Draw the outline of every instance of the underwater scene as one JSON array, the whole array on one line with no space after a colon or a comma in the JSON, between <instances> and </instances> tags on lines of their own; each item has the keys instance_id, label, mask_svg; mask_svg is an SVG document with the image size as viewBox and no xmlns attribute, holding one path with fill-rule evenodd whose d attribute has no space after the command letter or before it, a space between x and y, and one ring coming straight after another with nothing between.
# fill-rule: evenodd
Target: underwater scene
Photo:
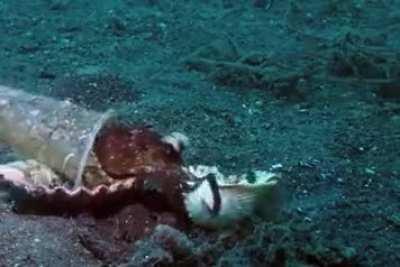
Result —
<instances>
[{"instance_id":1,"label":"underwater scene","mask_svg":"<svg viewBox=\"0 0 400 267\"><path fill-rule=\"evenodd\" d=\"M269 267L323 267L400 266L400 0L176 0L42 0L22 1L0 0L0 267L34 266L199 267Z\"/></svg>"}]
</instances>

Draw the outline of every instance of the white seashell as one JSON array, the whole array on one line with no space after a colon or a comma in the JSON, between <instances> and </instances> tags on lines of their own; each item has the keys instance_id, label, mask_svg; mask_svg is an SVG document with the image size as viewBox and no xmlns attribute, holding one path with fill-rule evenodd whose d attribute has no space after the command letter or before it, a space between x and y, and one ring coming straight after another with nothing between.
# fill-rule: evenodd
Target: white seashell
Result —
<instances>
[{"instance_id":1,"label":"white seashell","mask_svg":"<svg viewBox=\"0 0 400 267\"><path fill-rule=\"evenodd\" d=\"M254 214L255 209L261 199L265 199L265 196L272 195L280 178L279 174L263 171L254 171L255 183L250 183L246 175L224 177L215 166L211 167L201 165L199 166L191 166L185 169L188 172L199 179L201 184L192 191L184 195L185 206L190 217L194 223L211 228L218 228L230 226L239 221ZM211 186L206 179L201 179L210 174L215 176L218 186L218 190L220 197L220 207L217 214L213 214L211 211L215 204L215 198Z\"/></svg>"}]
</instances>

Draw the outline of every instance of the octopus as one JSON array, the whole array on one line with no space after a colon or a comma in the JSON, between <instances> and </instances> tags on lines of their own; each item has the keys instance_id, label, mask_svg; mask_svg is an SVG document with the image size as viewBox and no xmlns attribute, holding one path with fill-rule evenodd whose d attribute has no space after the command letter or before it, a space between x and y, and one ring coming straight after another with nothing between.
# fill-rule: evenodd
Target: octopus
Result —
<instances>
[{"instance_id":1,"label":"octopus","mask_svg":"<svg viewBox=\"0 0 400 267\"><path fill-rule=\"evenodd\" d=\"M161 136L147 127L135 127L117 124L111 126L107 126L101 131L96 139L94 146L93 151L104 171L110 176L115 179L125 179L128 177L139 176L160 171L177 171L183 163L180 152L181 144L176 151L173 145L162 140Z\"/></svg>"},{"instance_id":2,"label":"octopus","mask_svg":"<svg viewBox=\"0 0 400 267\"><path fill-rule=\"evenodd\" d=\"M92 155L98 163L96 170L100 170L100 173L91 174L89 169L85 174L86 178L86 182L92 186L98 183L104 183L104 177L107 177L107 181L111 184L115 181L123 181L131 178L135 179L136 194L152 192L160 193L165 197L168 204L176 211L183 211L183 201L182 194L189 176L182 169L183 163L181 152L187 140L185 136L179 133L175 133L169 136L163 137L149 127L143 127L113 123L103 128L96 138L93 148Z\"/></svg>"}]
</instances>

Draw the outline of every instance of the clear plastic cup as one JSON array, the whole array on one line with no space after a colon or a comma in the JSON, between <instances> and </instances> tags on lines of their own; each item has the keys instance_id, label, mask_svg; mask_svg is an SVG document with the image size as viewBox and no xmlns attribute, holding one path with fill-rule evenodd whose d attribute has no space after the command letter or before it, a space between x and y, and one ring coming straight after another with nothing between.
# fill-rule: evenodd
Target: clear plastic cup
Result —
<instances>
[{"instance_id":1,"label":"clear plastic cup","mask_svg":"<svg viewBox=\"0 0 400 267\"><path fill-rule=\"evenodd\" d=\"M82 184L82 176L84 171L87 166L96 166L96 164L90 155L91 150L97 134L103 126L112 116L112 112L110 111L103 113L88 110L67 100L63 101L53 99L45 96L35 95L19 90L4 86L0 86L0 141L7 143L18 153L25 158L30 158L48 166L66 179L66 183L71 184L75 188Z\"/></svg>"}]
</instances>

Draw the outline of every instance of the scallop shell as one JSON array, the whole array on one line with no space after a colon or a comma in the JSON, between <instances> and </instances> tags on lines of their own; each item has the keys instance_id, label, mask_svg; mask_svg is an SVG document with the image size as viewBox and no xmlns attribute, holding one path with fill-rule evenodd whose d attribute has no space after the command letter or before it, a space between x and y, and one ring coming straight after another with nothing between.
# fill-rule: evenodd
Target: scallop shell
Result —
<instances>
[{"instance_id":1,"label":"scallop shell","mask_svg":"<svg viewBox=\"0 0 400 267\"><path fill-rule=\"evenodd\" d=\"M117 201L127 196L137 190L136 183L137 179L133 177L127 179L116 181L108 185L104 184L100 184L92 188L81 186L73 189L66 181L45 165L41 164L34 160L28 160L26 161L19 161L3 165L0 165L0 182L21 190L27 194L32 200L39 201L48 205L48 206L61 207L69 209L82 209L100 206L108 202Z\"/></svg>"}]
</instances>

